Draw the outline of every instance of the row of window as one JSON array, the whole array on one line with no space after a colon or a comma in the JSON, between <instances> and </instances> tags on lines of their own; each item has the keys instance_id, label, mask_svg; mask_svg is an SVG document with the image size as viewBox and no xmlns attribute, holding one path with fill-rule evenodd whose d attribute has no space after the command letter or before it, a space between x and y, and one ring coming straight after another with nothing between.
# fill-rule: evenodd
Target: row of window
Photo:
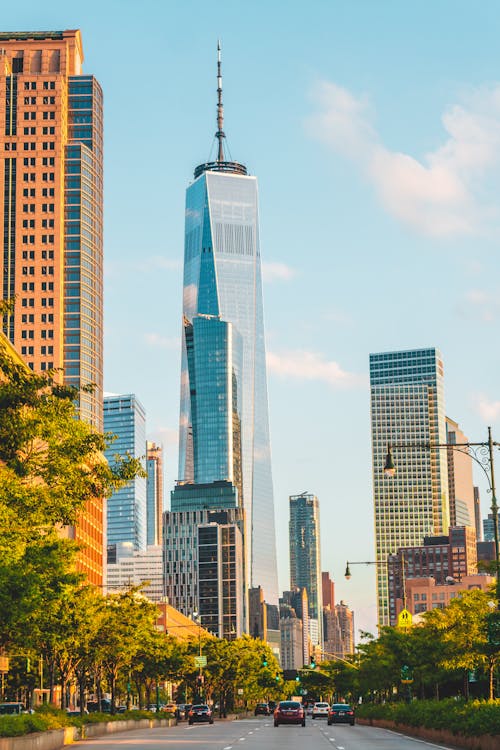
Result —
<instances>
[{"instance_id":1,"label":"row of window","mask_svg":"<svg viewBox=\"0 0 500 750\"><path fill-rule=\"evenodd\" d=\"M41 242L44 244L54 244L54 235L50 234L50 235L45 234L41 236ZM22 235L22 244L35 244L35 235L29 235Z\"/></svg>"},{"instance_id":2,"label":"row of window","mask_svg":"<svg viewBox=\"0 0 500 750\"><path fill-rule=\"evenodd\" d=\"M54 307L54 298L49 298L41 297L41 307ZM22 301L22 307L35 307L35 302L34 298L22 298L21 303Z\"/></svg>"},{"instance_id":3,"label":"row of window","mask_svg":"<svg viewBox=\"0 0 500 750\"><path fill-rule=\"evenodd\" d=\"M35 182L36 178L36 173L23 173L23 181L28 182ZM42 175L42 181L55 181L55 174L52 172L49 173L45 172Z\"/></svg>"},{"instance_id":4,"label":"row of window","mask_svg":"<svg viewBox=\"0 0 500 750\"><path fill-rule=\"evenodd\" d=\"M24 81L24 90L37 90L37 81ZM43 90L55 90L55 81L43 81Z\"/></svg>"},{"instance_id":5,"label":"row of window","mask_svg":"<svg viewBox=\"0 0 500 750\"><path fill-rule=\"evenodd\" d=\"M53 355L53 346L41 346L40 349L40 356L48 356ZM34 346L21 346L21 353L24 355L34 355Z\"/></svg>"},{"instance_id":6,"label":"row of window","mask_svg":"<svg viewBox=\"0 0 500 750\"><path fill-rule=\"evenodd\" d=\"M22 282L22 291L35 291L35 282ZM54 282L41 282L41 291L54 291Z\"/></svg>"},{"instance_id":7,"label":"row of window","mask_svg":"<svg viewBox=\"0 0 500 750\"><path fill-rule=\"evenodd\" d=\"M22 258L25 260L35 260L35 250L24 250L22 253ZM41 258L45 260L46 259L54 259L54 250L41 250Z\"/></svg>"},{"instance_id":8,"label":"row of window","mask_svg":"<svg viewBox=\"0 0 500 750\"><path fill-rule=\"evenodd\" d=\"M37 131L36 127L32 126L28 126L23 128L23 135L36 135ZM55 126L43 126L42 129L42 134L45 135L51 134L51 135L55 134Z\"/></svg>"},{"instance_id":9,"label":"row of window","mask_svg":"<svg viewBox=\"0 0 500 750\"><path fill-rule=\"evenodd\" d=\"M54 266L41 266L41 275L54 275ZM23 266L22 271L23 275L35 275L35 266Z\"/></svg>"},{"instance_id":10,"label":"row of window","mask_svg":"<svg viewBox=\"0 0 500 750\"><path fill-rule=\"evenodd\" d=\"M54 219L42 219L41 224L42 228L54 228ZM22 224L23 228L35 228L35 219L24 219ZM48 204L43 204L46 205Z\"/></svg>"},{"instance_id":11,"label":"row of window","mask_svg":"<svg viewBox=\"0 0 500 750\"><path fill-rule=\"evenodd\" d=\"M40 317L42 323L53 323L54 319L53 313L42 313ZM34 323L35 319L34 314L22 314L22 323ZM49 330L42 329L41 334L41 338L53 338L53 331Z\"/></svg>"},{"instance_id":12,"label":"row of window","mask_svg":"<svg viewBox=\"0 0 500 750\"><path fill-rule=\"evenodd\" d=\"M36 197L36 188L23 188L23 197ZM53 197L55 193L55 188L42 188L42 197ZM35 212L35 204L31 205L29 211L31 212ZM25 212L28 209L24 208ZM52 211L53 209L47 209ZM46 203L42 205L47 205ZM27 204L23 204L24 206Z\"/></svg>"}]
</instances>

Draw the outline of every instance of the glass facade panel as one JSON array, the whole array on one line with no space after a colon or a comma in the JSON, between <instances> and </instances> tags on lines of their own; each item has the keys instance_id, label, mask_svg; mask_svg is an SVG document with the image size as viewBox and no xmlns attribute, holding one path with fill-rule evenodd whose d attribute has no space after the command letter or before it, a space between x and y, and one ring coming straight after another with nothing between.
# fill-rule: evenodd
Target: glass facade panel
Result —
<instances>
[{"instance_id":1,"label":"glass facade panel","mask_svg":"<svg viewBox=\"0 0 500 750\"><path fill-rule=\"evenodd\" d=\"M258 198L256 177L206 171L187 190L186 211L183 306L185 325L193 324L197 316L220 316L220 322L230 323L241 340L240 383L237 376L237 358L234 346L231 360L226 350L226 370L235 374L235 384L226 389L237 402L237 411L241 411L241 498L247 517L245 544L250 583L264 587L267 602L278 603L278 591L273 496L269 436L260 257L258 231ZM195 447L202 439L200 425L193 410L195 385L190 380L196 368L189 367L188 337L183 336L181 391L179 476L182 481L194 481L198 475ZM230 410L234 420L235 409L217 385L213 394L221 396L217 430L225 419L226 429ZM225 450L227 458L233 449L225 437L226 446L213 451L212 458L220 462ZM214 476L218 469L214 464L210 467L209 451L204 449L206 462L202 472L213 470ZM218 440L221 432L208 434L206 430L203 440Z\"/></svg>"}]
</instances>

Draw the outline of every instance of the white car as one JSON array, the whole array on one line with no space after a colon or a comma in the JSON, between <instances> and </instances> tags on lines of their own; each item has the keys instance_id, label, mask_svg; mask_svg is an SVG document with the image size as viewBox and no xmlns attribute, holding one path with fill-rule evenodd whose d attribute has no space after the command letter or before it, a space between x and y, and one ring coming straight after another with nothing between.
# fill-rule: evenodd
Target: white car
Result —
<instances>
[{"instance_id":1,"label":"white car","mask_svg":"<svg viewBox=\"0 0 500 750\"><path fill-rule=\"evenodd\" d=\"M312 712L312 719L321 718L328 718L329 704L324 702L316 702L313 707Z\"/></svg>"}]
</instances>

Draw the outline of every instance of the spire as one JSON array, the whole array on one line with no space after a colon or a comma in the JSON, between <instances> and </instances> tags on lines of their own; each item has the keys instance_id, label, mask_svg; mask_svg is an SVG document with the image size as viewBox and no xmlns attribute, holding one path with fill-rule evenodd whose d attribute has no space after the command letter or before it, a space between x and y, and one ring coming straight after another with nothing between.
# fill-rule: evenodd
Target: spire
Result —
<instances>
[{"instance_id":1,"label":"spire","mask_svg":"<svg viewBox=\"0 0 500 750\"><path fill-rule=\"evenodd\" d=\"M217 162L225 162L224 153L224 143L225 135L223 129L223 124L224 116L223 112L222 91L221 57L221 45L219 39L217 47L217 129L215 136L218 140L218 153Z\"/></svg>"},{"instance_id":2,"label":"spire","mask_svg":"<svg viewBox=\"0 0 500 750\"><path fill-rule=\"evenodd\" d=\"M217 130L214 137L218 140L217 156L216 160L204 163L197 166L194 171L194 175L195 179L205 172L221 172L242 175L247 175L247 170L245 166L237 162L230 161L226 161L224 143L226 137L223 129L224 117L222 95L221 51L221 44L219 39L217 46Z\"/></svg>"}]
</instances>

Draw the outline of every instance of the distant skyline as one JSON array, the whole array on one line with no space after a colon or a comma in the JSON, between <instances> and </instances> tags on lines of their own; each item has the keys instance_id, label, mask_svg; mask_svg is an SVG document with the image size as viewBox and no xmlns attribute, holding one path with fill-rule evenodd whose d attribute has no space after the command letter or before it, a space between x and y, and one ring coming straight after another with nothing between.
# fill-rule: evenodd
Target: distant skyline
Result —
<instances>
[{"instance_id":1,"label":"distant skyline","mask_svg":"<svg viewBox=\"0 0 500 750\"><path fill-rule=\"evenodd\" d=\"M447 0L423 4L398 3L391 0L314 0L309 3L220 0L216 8L198 0L185 3L119 0L68 7L67 2L25 3L2 8L2 31L81 28L85 58L83 71L98 77L104 91L105 189L105 391L136 394L147 410L147 438L164 444L166 498L177 476L184 197L194 166L208 159L216 127L216 44L223 41L225 128L231 155L258 177L272 457L281 590L289 587L288 536L288 496L306 491L317 495L321 506L322 570L331 572L337 596L354 609L356 628L376 632L374 566L357 566L348 584L343 577L346 560L374 560L368 365L370 353L437 346L443 354L446 412L472 441L486 440L488 423L500 440L499 350L496 344L500 310L499 209L500 179L500 9L497 0ZM482 518L487 517L490 500L480 476Z\"/></svg>"}]
</instances>

